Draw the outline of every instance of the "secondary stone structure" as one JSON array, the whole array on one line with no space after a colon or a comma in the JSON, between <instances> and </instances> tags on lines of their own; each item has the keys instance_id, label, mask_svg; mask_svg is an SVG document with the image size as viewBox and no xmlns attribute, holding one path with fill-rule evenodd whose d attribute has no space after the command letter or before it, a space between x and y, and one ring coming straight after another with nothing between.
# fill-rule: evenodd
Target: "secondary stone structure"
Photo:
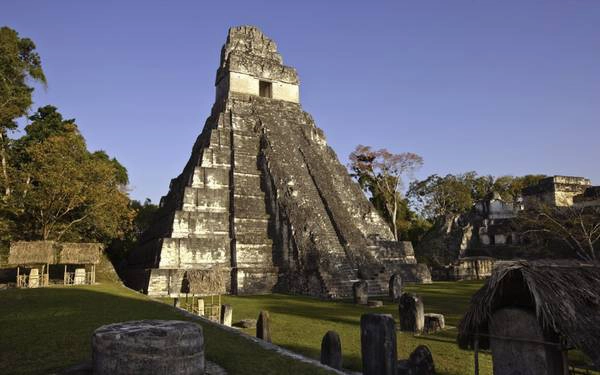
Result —
<instances>
[{"instance_id":1,"label":"secondary stone structure","mask_svg":"<svg viewBox=\"0 0 600 375\"><path fill-rule=\"evenodd\" d=\"M295 69L284 65L275 43L254 26L232 27L221 52L221 59L216 78L216 98L211 114L193 148L190 159L179 176L171 181L169 193L162 198L155 222L141 238L139 247L129 256L127 282L133 288L154 295L176 295L182 292L182 284L210 279L206 272L220 275L225 281L214 293L252 294L282 291L332 298L351 296L353 282L367 280L370 294L387 294L389 277L397 272L407 282L430 281L427 266L417 264L411 244L393 241L392 233L339 161L310 115L301 109L299 92L299 80Z\"/></svg>"}]
</instances>

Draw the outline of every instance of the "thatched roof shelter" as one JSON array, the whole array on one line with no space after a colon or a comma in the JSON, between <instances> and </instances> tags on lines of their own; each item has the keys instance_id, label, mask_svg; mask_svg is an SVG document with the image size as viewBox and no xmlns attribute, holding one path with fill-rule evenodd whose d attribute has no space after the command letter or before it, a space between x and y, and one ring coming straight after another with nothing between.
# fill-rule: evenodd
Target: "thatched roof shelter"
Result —
<instances>
[{"instance_id":1,"label":"thatched roof shelter","mask_svg":"<svg viewBox=\"0 0 600 375\"><path fill-rule=\"evenodd\" d=\"M56 260L55 245L55 241L17 241L12 243L11 241L8 262L8 264L15 265L52 264L54 264Z\"/></svg>"},{"instance_id":2,"label":"thatched roof shelter","mask_svg":"<svg viewBox=\"0 0 600 375\"><path fill-rule=\"evenodd\" d=\"M228 275L226 270L219 266L215 266L206 270L193 269L195 270L188 270L185 272L184 281L187 280L189 291L189 293L196 295L213 295L225 293L226 289L225 279Z\"/></svg>"},{"instance_id":3,"label":"thatched roof shelter","mask_svg":"<svg viewBox=\"0 0 600 375\"><path fill-rule=\"evenodd\" d=\"M16 242L11 242L9 255L8 264L15 265L50 264L97 264L100 262L103 249L103 245L99 243L58 243L54 241L18 241Z\"/></svg>"},{"instance_id":4,"label":"thatched roof shelter","mask_svg":"<svg viewBox=\"0 0 600 375\"><path fill-rule=\"evenodd\" d=\"M495 311L505 307L518 307L535 311L537 317L544 329L550 329L559 334L570 345L583 351L593 362L595 366L600 368L600 263L591 264L574 261L561 261L542 260L538 261L520 261L498 262L492 275L485 284L472 298L470 307L459 325L458 345L464 349L473 348L476 333L480 333L478 342L481 349L488 349L490 345L488 323L492 315Z\"/></svg>"},{"instance_id":5,"label":"thatched roof shelter","mask_svg":"<svg viewBox=\"0 0 600 375\"><path fill-rule=\"evenodd\" d=\"M103 245L99 243L61 243L57 259L57 263L62 264L96 264L100 263L102 251L103 251Z\"/></svg>"}]
</instances>

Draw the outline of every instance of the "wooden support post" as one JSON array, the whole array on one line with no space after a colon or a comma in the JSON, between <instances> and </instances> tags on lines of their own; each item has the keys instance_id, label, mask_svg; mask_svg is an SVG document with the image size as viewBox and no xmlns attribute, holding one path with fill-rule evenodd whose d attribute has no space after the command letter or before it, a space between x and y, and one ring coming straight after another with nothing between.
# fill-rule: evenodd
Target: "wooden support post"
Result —
<instances>
[{"instance_id":1,"label":"wooden support post","mask_svg":"<svg viewBox=\"0 0 600 375\"><path fill-rule=\"evenodd\" d=\"M16 280L17 288L18 288L22 287L20 285L20 279L19 274L20 274L19 270L20 272L19 266L17 266L17 275Z\"/></svg>"},{"instance_id":2,"label":"wooden support post","mask_svg":"<svg viewBox=\"0 0 600 375\"><path fill-rule=\"evenodd\" d=\"M570 374L569 367L568 354L568 350L563 348L563 349L561 352L563 359L563 375L568 375Z\"/></svg>"},{"instance_id":3,"label":"wooden support post","mask_svg":"<svg viewBox=\"0 0 600 375\"><path fill-rule=\"evenodd\" d=\"M475 365L474 373L475 375L479 375L479 360L478 356L479 344L479 335L477 330L474 342L474 367Z\"/></svg>"},{"instance_id":4,"label":"wooden support post","mask_svg":"<svg viewBox=\"0 0 600 375\"><path fill-rule=\"evenodd\" d=\"M64 267L63 280L63 284L66 285L67 283L67 266L65 263Z\"/></svg>"}]
</instances>

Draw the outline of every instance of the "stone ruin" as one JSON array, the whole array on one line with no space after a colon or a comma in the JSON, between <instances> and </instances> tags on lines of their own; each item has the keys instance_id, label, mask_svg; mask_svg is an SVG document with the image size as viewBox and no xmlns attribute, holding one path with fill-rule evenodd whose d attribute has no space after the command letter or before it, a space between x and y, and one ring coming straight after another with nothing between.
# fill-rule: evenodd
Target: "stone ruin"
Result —
<instances>
[{"instance_id":1,"label":"stone ruin","mask_svg":"<svg viewBox=\"0 0 600 375\"><path fill-rule=\"evenodd\" d=\"M92 339L92 371L86 372L98 375L143 374L175 374L180 375L205 374L204 339L202 328L195 323L180 321L143 320L125 322L106 325L95 330Z\"/></svg>"},{"instance_id":2,"label":"stone ruin","mask_svg":"<svg viewBox=\"0 0 600 375\"><path fill-rule=\"evenodd\" d=\"M428 347L423 345L418 346L410 355L408 359L402 360L398 360L396 331L394 319L391 315L383 314L365 314L361 316L360 324L361 334L361 349L362 371L362 375L431 375L436 374L434 362L432 354Z\"/></svg>"},{"instance_id":3,"label":"stone ruin","mask_svg":"<svg viewBox=\"0 0 600 375\"><path fill-rule=\"evenodd\" d=\"M284 65L275 43L254 26L232 27L221 52L221 59L216 78L216 100L202 132L194 144L190 158L180 175L171 181L169 193L161 199L160 208L152 226L141 237L138 248L130 254L125 280L131 288L153 295L179 295L185 270L205 270L219 267L226 281L225 286L213 293L252 294L279 291L333 298L352 296L352 284L360 279L369 281L369 294L387 294L389 277L397 272L408 282L431 281L427 267L416 262L411 243L394 241L390 229L378 214L327 144L322 130L316 126L311 116L302 110L299 97L299 80L295 69Z\"/></svg>"}]
</instances>

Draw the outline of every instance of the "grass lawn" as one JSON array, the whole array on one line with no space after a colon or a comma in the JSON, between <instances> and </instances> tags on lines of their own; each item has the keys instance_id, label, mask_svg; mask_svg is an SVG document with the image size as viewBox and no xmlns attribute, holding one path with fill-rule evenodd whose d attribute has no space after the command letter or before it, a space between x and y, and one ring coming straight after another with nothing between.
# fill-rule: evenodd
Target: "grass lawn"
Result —
<instances>
[{"instance_id":1,"label":"grass lawn","mask_svg":"<svg viewBox=\"0 0 600 375\"><path fill-rule=\"evenodd\" d=\"M156 302L116 284L105 283L100 285L75 287L55 287L35 289L13 289L0 292L0 374L46 374L58 369L89 359L91 355L91 333L101 325L121 321L143 319L184 319L181 315L165 304ZM310 365L296 362L263 349L242 338L209 325L203 325L207 359L216 362L232 374L324 374L328 372Z\"/></svg>"},{"instance_id":2,"label":"grass lawn","mask_svg":"<svg viewBox=\"0 0 600 375\"><path fill-rule=\"evenodd\" d=\"M349 301L333 302L304 297L276 294L272 295L242 297L228 296L223 297L223 302L233 306L233 322L246 318L256 319L261 309L268 310L271 316L272 334L273 342L289 349L317 359L320 355L320 346L323 335L329 330L335 330L341 337L345 368L360 371L361 367L360 346L360 316L365 313L391 313L398 323L397 305L386 299L384 308L372 308L354 305ZM459 349L455 341L457 332L456 327L468 305L471 295L482 286L482 282L438 282L433 284L408 286L407 291L416 293L423 297L426 312L441 313L445 315L446 323L450 328L438 334L417 336L398 332L398 342L399 358L404 359L420 344L428 345L433 354L436 368L440 374L474 374L473 352ZM484 352L480 357L480 374L491 374L491 356ZM248 329L244 332L254 335L254 329Z\"/></svg>"}]
</instances>

